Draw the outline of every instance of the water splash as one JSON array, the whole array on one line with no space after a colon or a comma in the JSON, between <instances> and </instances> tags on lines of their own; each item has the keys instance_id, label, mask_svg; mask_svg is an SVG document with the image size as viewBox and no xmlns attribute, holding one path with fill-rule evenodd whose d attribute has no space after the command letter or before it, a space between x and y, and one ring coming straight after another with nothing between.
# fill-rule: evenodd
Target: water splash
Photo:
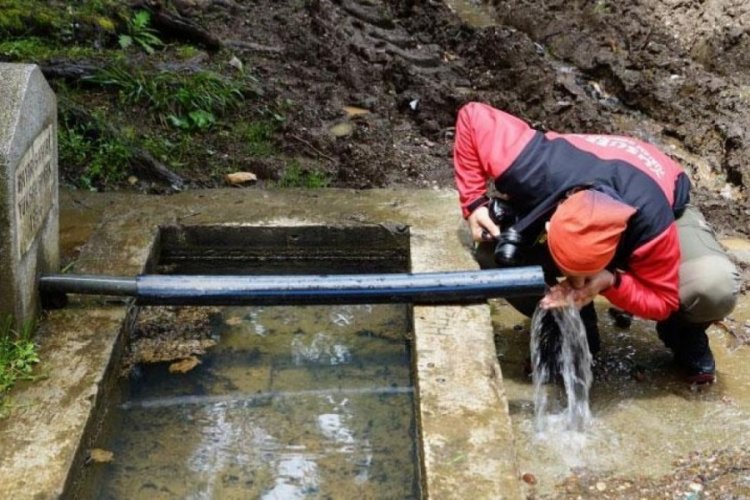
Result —
<instances>
[{"instance_id":1,"label":"water splash","mask_svg":"<svg viewBox=\"0 0 750 500\"><path fill-rule=\"evenodd\" d=\"M564 415L568 430L584 431L590 422L589 392L592 380L591 364L592 360L584 326L579 313L575 307L569 305L564 307L548 309L537 308L532 318L530 346L533 372L535 421L538 432L543 430L548 410L548 382L555 379L559 373L562 378L567 399L567 405Z\"/></svg>"}]
</instances>

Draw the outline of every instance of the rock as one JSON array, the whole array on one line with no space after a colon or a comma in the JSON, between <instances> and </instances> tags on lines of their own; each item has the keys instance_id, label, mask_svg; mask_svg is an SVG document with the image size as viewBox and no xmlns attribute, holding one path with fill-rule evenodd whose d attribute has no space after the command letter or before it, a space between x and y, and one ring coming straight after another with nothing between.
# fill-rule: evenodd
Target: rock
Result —
<instances>
[{"instance_id":1,"label":"rock","mask_svg":"<svg viewBox=\"0 0 750 500\"><path fill-rule=\"evenodd\" d=\"M530 485L534 485L538 482L536 478L533 474L529 473L524 473L522 476L522 480L526 483Z\"/></svg>"},{"instance_id":2,"label":"rock","mask_svg":"<svg viewBox=\"0 0 750 500\"><path fill-rule=\"evenodd\" d=\"M329 130L334 137L341 137L350 135L354 129L353 125L349 122L340 122L330 127Z\"/></svg>"},{"instance_id":3,"label":"rock","mask_svg":"<svg viewBox=\"0 0 750 500\"><path fill-rule=\"evenodd\" d=\"M257 175L253 173L249 172L233 172L235 173L225 174L225 181L230 185L235 186L257 181Z\"/></svg>"}]
</instances>

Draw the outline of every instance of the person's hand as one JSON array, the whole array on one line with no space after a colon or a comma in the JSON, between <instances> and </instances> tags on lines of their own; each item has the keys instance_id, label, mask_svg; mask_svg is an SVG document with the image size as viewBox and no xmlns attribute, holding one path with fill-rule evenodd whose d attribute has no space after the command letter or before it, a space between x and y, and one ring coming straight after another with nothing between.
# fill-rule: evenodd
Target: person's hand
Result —
<instances>
[{"instance_id":1,"label":"person's hand","mask_svg":"<svg viewBox=\"0 0 750 500\"><path fill-rule=\"evenodd\" d=\"M486 241L490 241L499 237L500 233L500 229L492 220L489 214L489 210L486 206L482 206L472 212L467 219L473 240L479 242Z\"/></svg>"},{"instance_id":2,"label":"person's hand","mask_svg":"<svg viewBox=\"0 0 750 500\"><path fill-rule=\"evenodd\" d=\"M580 309L593 301L598 294L614 284L615 278L613 274L607 270L603 270L594 275L585 277L569 277L559 284L551 288L541 301L540 306L547 309L556 307L560 307L571 304Z\"/></svg>"},{"instance_id":3,"label":"person's hand","mask_svg":"<svg viewBox=\"0 0 750 500\"><path fill-rule=\"evenodd\" d=\"M581 278L576 278L570 277L564 281L569 282L572 289L573 287L573 301L575 305L579 309L592 302L597 295L614 284L615 278L613 273L605 269L592 276Z\"/></svg>"},{"instance_id":4,"label":"person's hand","mask_svg":"<svg viewBox=\"0 0 750 500\"><path fill-rule=\"evenodd\" d=\"M562 307L574 304L573 292L576 292L570 285L569 281L566 280L550 288L541 300L539 304L541 308L548 309Z\"/></svg>"}]
</instances>

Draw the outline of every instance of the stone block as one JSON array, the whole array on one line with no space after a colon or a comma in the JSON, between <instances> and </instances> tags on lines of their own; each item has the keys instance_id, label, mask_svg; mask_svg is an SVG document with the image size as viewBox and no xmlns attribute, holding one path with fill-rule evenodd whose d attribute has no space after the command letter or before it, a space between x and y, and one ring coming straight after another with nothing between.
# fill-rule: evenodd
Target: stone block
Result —
<instances>
[{"instance_id":1,"label":"stone block","mask_svg":"<svg viewBox=\"0 0 750 500\"><path fill-rule=\"evenodd\" d=\"M39 311L38 277L42 274L57 272L59 267L57 116L56 98L37 65L0 63L0 315L13 315L17 327L32 319Z\"/></svg>"}]
</instances>

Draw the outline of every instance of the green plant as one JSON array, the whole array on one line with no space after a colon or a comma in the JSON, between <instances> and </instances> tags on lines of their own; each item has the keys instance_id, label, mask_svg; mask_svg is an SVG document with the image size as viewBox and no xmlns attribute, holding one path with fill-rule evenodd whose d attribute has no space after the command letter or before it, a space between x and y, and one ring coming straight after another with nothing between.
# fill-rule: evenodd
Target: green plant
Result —
<instances>
[{"instance_id":1,"label":"green plant","mask_svg":"<svg viewBox=\"0 0 750 500\"><path fill-rule=\"evenodd\" d=\"M51 51L47 45L41 39L34 37L11 40L7 40L0 42L0 54L1 54L16 60L25 59L44 59L48 57Z\"/></svg>"},{"instance_id":2,"label":"green plant","mask_svg":"<svg viewBox=\"0 0 750 500\"><path fill-rule=\"evenodd\" d=\"M5 407L5 395L19 380L31 380L35 378L33 373L34 367L40 361L36 345L31 338L34 330L33 323L26 323L19 333L12 328L13 320L10 316L0 317L0 411Z\"/></svg>"},{"instance_id":3,"label":"green plant","mask_svg":"<svg viewBox=\"0 0 750 500\"><path fill-rule=\"evenodd\" d=\"M63 42L63 46L57 48L63 52L70 42L87 47L91 46L92 37L96 37L100 47L108 44L114 37L116 23L114 19L126 19L126 12L130 11L125 3L117 0L80 0L73 2L43 1L36 0L0 0L0 38L37 36L53 42Z\"/></svg>"},{"instance_id":4,"label":"green plant","mask_svg":"<svg viewBox=\"0 0 750 500\"><path fill-rule=\"evenodd\" d=\"M0 41L0 54L12 60L21 61L37 62L50 59L54 57L61 57L73 58L90 57L97 53L96 49L75 45L59 46L37 37L28 37Z\"/></svg>"},{"instance_id":5,"label":"green plant","mask_svg":"<svg viewBox=\"0 0 750 500\"><path fill-rule=\"evenodd\" d=\"M239 126L239 133L248 154L257 157L268 157L273 155L277 152L273 142L273 136L278 128L277 122L269 120L262 120L249 123L244 123Z\"/></svg>"},{"instance_id":6,"label":"green plant","mask_svg":"<svg viewBox=\"0 0 750 500\"><path fill-rule=\"evenodd\" d=\"M610 10L610 5L608 5L606 0L596 0L596 1L593 8L594 13L599 14L604 14L609 12Z\"/></svg>"},{"instance_id":7,"label":"green plant","mask_svg":"<svg viewBox=\"0 0 750 500\"><path fill-rule=\"evenodd\" d=\"M169 123L175 127L185 130L202 130L210 128L216 121L216 116L212 113L198 108L197 110L189 112L185 115L181 116L175 115L169 115L167 118Z\"/></svg>"},{"instance_id":8,"label":"green plant","mask_svg":"<svg viewBox=\"0 0 750 500\"><path fill-rule=\"evenodd\" d=\"M302 168L297 160L293 160L290 164L284 171L281 177L276 184L280 188L307 188L311 189L320 188L324 188L329 185L331 180L329 175L322 171L316 169L308 170Z\"/></svg>"},{"instance_id":9,"label":"green plant","mask_svg":"<svg viewBox=\"0 0 750 500\"><path fill-rule=\"evenodd\" d=\"M132 157L132 149L123 138L108 134L102 134L98 124L82 125L72 125L61 119L61 125L58 137L59 144L60 163L74 167L78 167L80 172L76 182L81 188L92 189L121 181L126 176Z\"/></svg>"},{"instance_id":10,"label":"green plant","mask_svg":"<svg viewBox=\"0 0 750 500\"><path fill-rule=\"evenodd\" d=\"M55 32L62 23L59 15L49 6L44 3L32 0L0 0L0 35L18 35L39 34Z\"/></svg>"},{"instance_id":11,"label":"green plant","mask_svg":"<svg viewBox=\"0 0 750 500\"><path fill-rule=\"evenodd\" d=\"M116 64L94 75L89 80L100 85L118 88L123 101L132 104L146 104L155 109L160 115L162 120L167 122L177 128L189 130L203 130L211 127L216 121L216 115L238 104L243 98L242 83L210 71L202 71L190 74L167 72L148 74L134 68L130 68L122 64Z\"/></svg>"},{"instance_id":12,"label":"green plant","mask_svg":"<svg viewBox=\"0 0 750 500\"><path fill-rule=\"evenodd\" d=\"M195 141L189 134L176 134L176 137L171 137L155 132L142 137L143 147L163 163L174 169L179 169L187 165L197 157L202 145L199 141Z\"/></svg>"},{"instance_id":13,"label":"green plant","mask_svg":"<svg viewBox=\"0 0 750 500\"><path fill-rule=\"evenodd\" d=\"M156 48L163 46L163 42L158 37L155 30L150 27L151 15L148 11L143 10L139 10L126 22L127 30L127 34L120 34L118 41L121 48L126 49L134 44L138 45L149 55L154 53Z\"/></svg>"},{"instance_id":14,"label":"green plant","mask_svg":"<svg viewBox=\"0 0 750 500\"><path fill-rule=\"evenodd\" d=\"M175 49L177 57L184 60L193 58L202 52L199 49L191 45L182 45Z\"/></svg>"}]
</instances>

